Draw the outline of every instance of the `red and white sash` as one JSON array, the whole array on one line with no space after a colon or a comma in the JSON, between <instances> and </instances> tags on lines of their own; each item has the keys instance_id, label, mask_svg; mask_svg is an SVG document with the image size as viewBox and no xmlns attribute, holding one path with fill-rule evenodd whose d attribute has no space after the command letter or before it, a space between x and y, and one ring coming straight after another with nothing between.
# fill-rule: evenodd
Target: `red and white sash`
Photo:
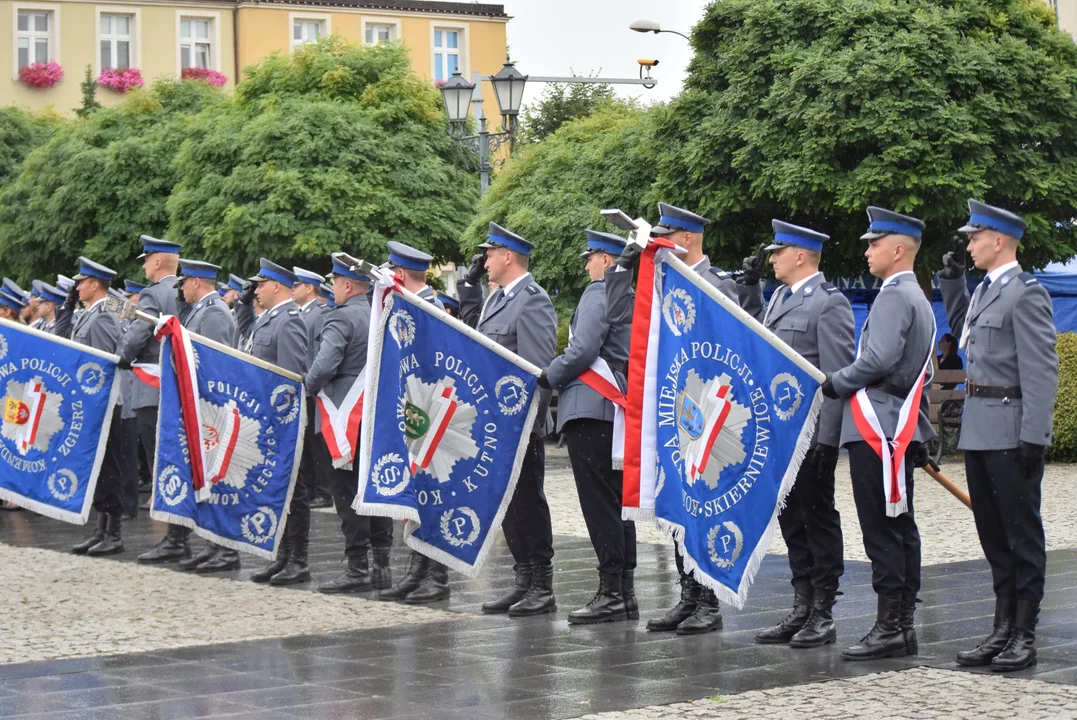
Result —
<instances>
[{"instance_id":1,"label":"red and white sash","mask_svg":"<svg viewBox=\"0 0 1077 720\"><path fill-rule=\"evenodd\" d=\"M704 401L713 400L713 410L706 419L703 432L704 442L697 444L695 448L696 452L685 458L690 477L699 478L705 471L710 458L713 446L718 437L731 410L731 404L727 397L731 387L727 385L721 385L716 379L706 390L706 395L700 399Z\"/></svg>"},{"instance_id":2,"label":"red and white sash","mask_svg":"<svg viewBox=\"0 0 1077 720\"><path fill-rule=\"evenodd\" d=\"M173 358L185 438L188 446L192 480L196 501L202 501L211 497L211 482L207 482L205 451L202 433L202 422L195 356L189 333L175 316L166 315L159 318L156 325L156 336L157 340L169 339Z\"/></svg>"},{"instance_id":3,"label":"red and white sash","mask_svg":"<svg viewBox=\"0 0 1077 720\"><path fill-rule=\"evenodd\" d=\"M614 405L614 427L612 456L614 470L623 468L625 440L625 397L618 384L615 375L605 359L599 357L580 375L578 379Z\"/></svg>"},{"instance_id":4,"label":"red and white sash","mask_svg":"<svg viewBox=\"0 0 1077 720\"><path fill-rule=\"evenodd\" d=\"M47 400L42 381L27 384L24 394L23 402L28 410L26 422L20 430L16 439L19 452L25 455L34 444L36 440L37 434L44 411Z\"/></svg>"},{"instance_id":5,"label":"red and white sash","mask_svg":"<svg viewBox=\"0 0 1077 720\"><path fill-rule=\"evenodd\" d=\"M160 365L155 363L131 363L131 369L136 378L147 385L160 389L160 378L161 372Z\"/></svg>"},{"instance_id":6,"label":"red and white sash","mask_svg":"<svg viewBox=\"0 0 1077 720\"><path fill-rule=\"evenodd\" d=\"M428 468L441 442L458 407L459 403L456 397L456 389L451 385L446 385L443 381L439 381L433 393L433 397L430 428L426 433L423 441L411 464L411 471L413 475L420 470Z\"/></svg>"},{"instance_id":7,"label":"red and white sash","mask_svg":"<svg viewBox=\"0 0 1077 720\"><path fill-rule=\"evenodd\" d=\"M363 412L367 372L365 367L354 382L338 408L323 390L319 392L316 401L321 421L321 432L326 443L335 469L350 469L354 455L358 446L358 435Z\"/></svg>"}]
</instances>

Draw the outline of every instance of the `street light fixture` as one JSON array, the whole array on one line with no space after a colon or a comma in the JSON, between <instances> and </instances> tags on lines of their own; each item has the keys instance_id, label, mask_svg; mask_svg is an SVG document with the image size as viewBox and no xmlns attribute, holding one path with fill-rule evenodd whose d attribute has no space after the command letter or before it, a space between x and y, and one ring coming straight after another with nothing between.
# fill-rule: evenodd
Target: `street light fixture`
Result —
<instances>
[{"instance_id":1,"label":"street light fixture","mask_svg":"<svg viewBox=\"0 0 1077 720\"><path fill-rule=\"evenodd\" d=\"M514 132L517 124L517 117L521 107L524 90L528 77L519 72L511 61L506 61L502 69L491 78L496 98L502 117L502 124L504 129L509 132Z\"/></svg>"},{"instance_id":2,"label":"street light fixture","mask_svg":"<svg viewBox=\"0 0 1077 720\"><path fill-rule=\"evenodd\" d=\"M460 126L467 121L475 85L464 79L458 70L440 89L443 102L449 122L455 127Z\"/></svg>"},{"instance_id":3,"label":"street light fixture","mask_svg":"<svg viewBox=\"0 0 1077 720\"><path fill-rule=\"evenodd\" d=\"M649 20L639 20L634 22L630 25L630 29L637 32L644 33L650 32L655 34L664 33L670 33L678 35L685 39L690 41L690 37L683 33L673 30L663 30L658 22Z\"/></svg>"}]
</instances>

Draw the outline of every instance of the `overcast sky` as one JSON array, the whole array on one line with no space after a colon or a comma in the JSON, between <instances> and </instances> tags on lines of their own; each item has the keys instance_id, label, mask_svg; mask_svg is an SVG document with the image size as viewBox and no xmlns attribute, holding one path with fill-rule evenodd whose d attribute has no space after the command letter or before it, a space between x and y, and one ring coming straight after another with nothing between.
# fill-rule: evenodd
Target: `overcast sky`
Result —
<instances>
[{"instance_id":1,"label":"overcast sky","mask_svg":"<svg viewBox=\"0 0 1077 720\"><path fill-rule=\"evenodd\" d=\"M691 51L687 41L676 35L632 32L627 27L634 21L644 19L656 21L665 29L675 30L688 34L702 16L703 10L710 0L504 0L505 12L514 18L508 23L508 40L511 57L522 72L530 75L559 76L596 74L605 77L639 77L638 58L659 59L660 65L651 72L660 82L652 91L633 85L616 86L620 94L647 100L666 101L680 92ZM542 93L542 85L533 85L526 90L525 103L533 101Z\"/></svg>"}]
</instances>

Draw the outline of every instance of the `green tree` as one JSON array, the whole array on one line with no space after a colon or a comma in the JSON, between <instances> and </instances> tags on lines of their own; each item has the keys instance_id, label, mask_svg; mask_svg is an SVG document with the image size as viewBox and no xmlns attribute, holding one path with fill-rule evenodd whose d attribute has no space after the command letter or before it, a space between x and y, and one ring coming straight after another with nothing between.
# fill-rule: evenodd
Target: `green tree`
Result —
<instances>
[{"instance_id":1,"label":"green tree","mask_svg":"<svg viewBox=\"0 0 1077 720\"><path fill-rule=\"evenodd\" d=\"M103 107L96 98L97 80L93 77L92 66L88 65L86 67L84 79L80 86L82 94L82 105L74 111L79 118L86 118L95 111Z\"/></svg>"},{"instance_id":2,"label":"green tree","mask_svg":"<svg viewBox=\"0 0 1077 720\"><path fill-rule=\"evenodd\" d=\"M63 122L59 115L48 113L32 114L13 106L0 108L0 188L17 176L25 159L33 149L44 143Z\"/></svg>"},{"instance_id":3,"label":"green tree","mask_svg":"<svg viewBox=\"0 0 1077 720\"><path fill-rule=\"evenodd\" d=\"M729 268L769 234L771 217L785 218L831 234L837 247L824 254L831 273L861 273L863 245L856 240L866 225L865 206L875 204L918 215L929 224L920 260L923 270L937 268L944 248L967 216L966 198L976 197L1020 212L1032 226L1023 245L1022 261L1035 266L1077 253L1077 236L1072 220L1077 199L1077 50L1072 37L1056 29L1051 13L1040 0L725 0L711 4L693 34L694 56L684 91L672 104L655 139L664 147L658 180L649 197L691 207L715 220L706 236L708 250Z\"/></svg>"},{"instance_id":4,"label":"green tree","mask_svg":"<svg viewBox=\"0 0 1077 720\"><path fill-rule=\"evenodd\" d=\"M541 97L536 104L525 108L521 118L518 142L524 144L539 142L556 132L566 122L591 115L599 108L615 101L615 92L610 84L597 84L553 83L547 85Z\"/></svg>"}]
</instances>

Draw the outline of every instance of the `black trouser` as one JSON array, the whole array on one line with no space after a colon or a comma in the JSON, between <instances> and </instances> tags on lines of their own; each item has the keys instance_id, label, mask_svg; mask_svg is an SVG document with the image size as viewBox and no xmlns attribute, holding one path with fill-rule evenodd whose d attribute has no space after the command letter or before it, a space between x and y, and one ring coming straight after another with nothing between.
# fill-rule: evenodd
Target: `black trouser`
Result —
<instances>
[{"instance_id":1,"label":"black trouser","mask_svg":"<svg viewBox=\"0 0 1077 720\"><path fill-rule=\"evenodd\" d=\"M621 520L622 494L622 471L615 471L612 466L613 422L594 419L575 419L566 423L562 430L566 440L581 508L592 544L597 555L599 572L617 574L636 568L636 532L634 523Z\"/></svg>"},{"instance_id":2,"label":"black trouser","mask_svg":"<svg viewBox=\"0 0 1077 720\"><path fill-rule=\"evenodd\" d=\"M886 494L883 487L881 459L866 442L859 441L848 444L853 493L864 541L865 550L872 564L872 585L877 594L886 596L915 595L921 587L921 551L920 538L914 517L913 459L916 455L918 443L912 443L906 452L906 470L907 512L893 518L886 516Z\"/></svg>"},{"instance_id":3,"label":"black trouser","mask_svg":"<svg viewBox=\"0 0 1077 720\"><path fill-rule=\"evenodd\" d=\"M159 407L153 406L135 409L138 440L149 466L148 470L152 479L156 482L155 471L155 458Z\"/></svg>"},{"instance_id":4,"label":"black trouser","mask_svg":"<svg viewBox=\"0 0 1077 720\"><path fill-rule=\"evenodd\" d=\"M298 539L305 540L309 537L310 519L310 490L312 486L314 470L313 454L315 442L313 429L314 419L310 417L304 431L304 440L303 449L299 459L300 464L291 500L287 525L288 536L294 541Z\"/></svg>"},{"instance_id":5,"label":"black trouser","mask_svg":"<svg viewBox=\"0 0 1077 720\"><path fill-rule=\"evenodd\" d=\"M992 570L995 596L1014 598L1039 604L1043 599L1046 565L1045 537L1040 512L1043 465L1026 471L1021 465L1017 448L991 451L965 451L966 476L977 530L983 550Z\"/></svg>"},{"instance_id":6,"label":"black trouser","mask_svg":"<svg viewBox=\"0 0 1077 720\"><path fill-rule=\"evenodd\" d=\"M516 563L532 563L539 566L551 565L554 554L552 542L552 527L550 511L544 492L545 447L542 438L532 435L525 454L522 467L513 496L503 521L502 527L508 547Z\"/></svg>"},{"instance_id":7,"label":"black trouser","mask_svg":"<svg viewBox=\"0 0 1077 720\"><path fill-rule=\"evenodd\" d=\"M109 433L93 497L93 508L99 512L111 516L122 516L125 506L125 481L123 459L121 420L118 413L114 413L108 433Z\"/></svg>"},{"instance_id":8,"label":"black trouser","mask_svg":"<svg viewBox=\"0 0 1077 720\"><path fill-rule=\"evenodd\" d=\"M137 418L125 418L120 418L118 436L120 450L121 465L123 476L123 500L125 513L132 518L136 518L139 507L139 485L138 456L139 446ZM117 407L116 412L121 410Z\"/></svg>"},{"instance_id":9,"label":"black trouser","mask_svg":"<svg viewBox=\"0 0 1077 720\"><path fill-rule=\"evenodd\" d=\"M371 546L379 548L388 548L392 546L393 536L393 521L389 518L358 515L352 507L358 488L357 469L333 469L331 457L323 437L319 434L315 444L316 452L329 469L330 485L337 514L341 521L341 529L345 539L345 552L347 557L360 557L367 554Z\"/></svg>"},{"instance_id":10,"label":"black trouser","mask_svg":"<svg viewBox=\"0 0 1077 720\"><path fill-rule=\"evenodd\" d=\"M843 540L839 513L835 505L835 467L831 466L820 469L814 460L813 453L809 453L800 468L794 487L787 496L785 507L779 516L779 523L787 548L793 586L810 583L816 592L831 592L836 590L844 570L843 559Z\"/></svg>"},{"instance_id":11,"label":"black trouser","mask_svg":"<svg viewBox=\"0 0 1077 720\"><path fill-rule=\"evenodd\" d=\"M301 473L309 469L311 476L307 478L308 501L317 497L332 497L330 474L332 470L331 457L326 453L320 452L323 442L320 435L315 429L314 415L317 411L316 397L307 396L306 401L309 419L305 437L305 448L310 448L312 455L312 461L309 468L301 468Z\"/></svg>"}]
</instances>

